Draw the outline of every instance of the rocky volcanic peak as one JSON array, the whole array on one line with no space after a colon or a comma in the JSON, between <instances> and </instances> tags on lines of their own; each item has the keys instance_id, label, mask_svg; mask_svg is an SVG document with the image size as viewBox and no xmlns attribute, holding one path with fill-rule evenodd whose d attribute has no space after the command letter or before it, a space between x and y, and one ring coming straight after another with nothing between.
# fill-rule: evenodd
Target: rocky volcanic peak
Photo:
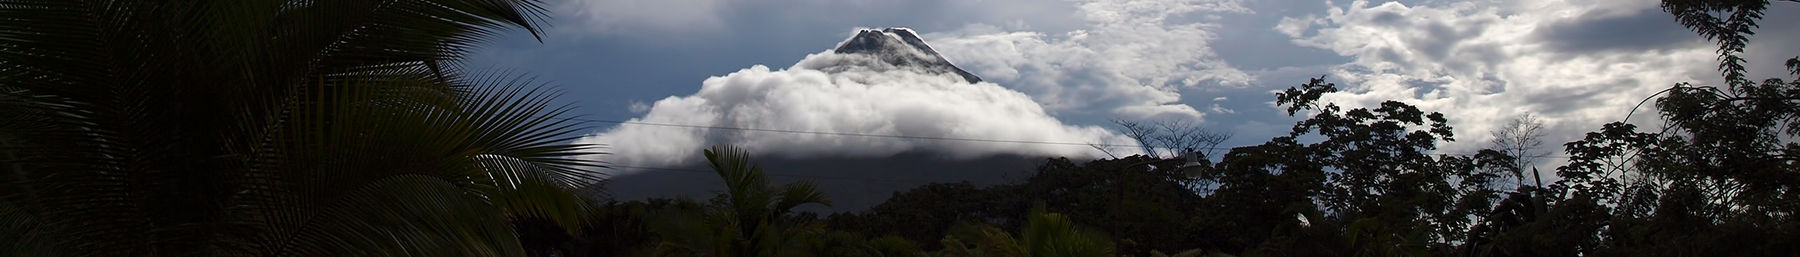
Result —
<instances>
[{"instance_id":1,"label":"rocky volcanic peak","mask_svg":"<svg viewBox=\"0 0 1800 257\"><path fill-rule=\"evenodd\" d=\"M883 29L864 29L858 32L855 36L839 45L833 52L840 54L867 54L875 56L884 62L898 66L918 67L930 71L952 73L960 76L970 83L981 82L980 78L955 66L931 48L911 30L906 28L887 28Z\"/></svg>"}]
</instances>

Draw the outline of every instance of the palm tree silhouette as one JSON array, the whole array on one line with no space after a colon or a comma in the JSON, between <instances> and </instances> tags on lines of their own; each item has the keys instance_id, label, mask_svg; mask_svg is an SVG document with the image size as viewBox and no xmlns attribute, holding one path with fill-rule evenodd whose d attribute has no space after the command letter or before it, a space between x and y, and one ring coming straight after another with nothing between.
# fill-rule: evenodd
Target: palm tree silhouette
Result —
<instances>
[{"instance_id":1,"label":"palm tree silhouette","mask_svg":"<svg viewBox=\"0 0 1800 257\"><path fill-rule=\"evenodd\" d=\"M519 256L523 251L507 220L518 217L535 217L571 223L586 201L574 189L600 182L603 178L583 170L599 164L574 157L589 153L592 146L567 144L578 125L560 117L567 108L550 108L552 94L515 75L469 72L456 63L466 50L506 28L523 28L535 34L544 9L534 0L288 0L98 1L76 0L2 0L0 8L0 132L0 232L0 252L28 256Z\"/></svg>"}]
</instances>

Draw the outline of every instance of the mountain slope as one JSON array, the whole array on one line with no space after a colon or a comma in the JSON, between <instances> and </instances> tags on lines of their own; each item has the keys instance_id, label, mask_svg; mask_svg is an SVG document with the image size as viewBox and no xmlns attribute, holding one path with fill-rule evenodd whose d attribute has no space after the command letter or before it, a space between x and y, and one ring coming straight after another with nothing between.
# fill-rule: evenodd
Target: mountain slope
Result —
<instances>
[{"instance_id":1,"label":"mountain slope","mask_svg":"<svg viewBox=\"0 0 1800 257\"><path fill-rule=\"evenodd\" d=\"M886 28L884 29L864 29L859 31L857 35L840 44L833 52L840 54L866 54L875 56L884 62L896 66L920 68L932 72L955 74L963 78L966 82L975 83L982 81L979 77L955 66L930 47L912 30L905 28Z\"/></svg>"}]
</instances>

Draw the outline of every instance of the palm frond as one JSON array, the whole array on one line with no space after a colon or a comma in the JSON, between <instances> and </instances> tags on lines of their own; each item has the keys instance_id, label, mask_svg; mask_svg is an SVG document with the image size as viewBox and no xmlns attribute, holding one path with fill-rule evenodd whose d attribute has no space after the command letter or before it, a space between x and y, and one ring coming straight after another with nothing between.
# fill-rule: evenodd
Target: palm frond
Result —
<instances>
[{"instance_id":1,"label":"palm frond","mask_svg":"<svg viewBox=\"0 0 1800 257\"><path fill-rule=\"evenodd\" d=\"M1094 229L1082 227L1075 223L1067 216L1056 213L1048 213L1040 206L1032 211L1026 226L1021 233L1024 238L1024 246L1032 256L1107 256L1112 255L1115 249L1108 237Z\"/></svg>"},{"instance_id":2,"label":"palm frond","mask_svg":"<svg viewBox=\"0 0 1800 257\"><path fill-rule=\"evenodd\" d=\"M591 205L595 200L584 196L565 187L553 184L540 180L535 181L525 181L513 185L513 188L489 193L493 205L498 207L507 216L515 219L524 218L537 218L551 221L562 227L569 233L577 233L583 226L582 214L596 208Z\"/></svg>"},{"instance_id":3,"label":"palm frond","mask_svg":"<svg viewBox=\"0 0 1800 257\"><path fill-rule=\"evenodd\" d=\"M804 204L813 203L830 206L832 203L828 196L817 188L817 186L809 181L799 181L783 185L777 194L780 200L773 205L771 209L776 211L776 215L784 215L796 207Z\"/></svg>"},{"instance_id":4,"label":"palm frond","mask_svg":"<svg viewBox=\"0 0 1800 257\"><path fill-rule=\"evenodd\" d=\"M0 0L0 118L0 192L0 227L23 232L1 247L48 255L518 255L517 242L504 225L508 214L566 218L579 197L571 192L604 179L584 170L598 165L575 157L595 150L590 146L566 144L580 126L561 117L568 109L547 107L552 94L528 86L516 76L466 76L453 63L463 52L506 28L519 27L537 34L544 10L536 0L93 1L71 0Z\"/></svg>"},{"instance_id":5,"label":"palm frond","mask_svg":"<svg viewBox=\"0 0 1800 257\"><path fill-rule=\"evenodd\" d=\"M315 215L308 217L287 233L266 238L271 244L260 250L258 255L273 256L336 256L402 252L408 255L447 256L523 256L522 250L507 224L505 215L493 208L484 208L485 200L452 183L428 176L413 175L393 177L346 192L338 202L322 206Z\"/></svg>"}]
</instances>

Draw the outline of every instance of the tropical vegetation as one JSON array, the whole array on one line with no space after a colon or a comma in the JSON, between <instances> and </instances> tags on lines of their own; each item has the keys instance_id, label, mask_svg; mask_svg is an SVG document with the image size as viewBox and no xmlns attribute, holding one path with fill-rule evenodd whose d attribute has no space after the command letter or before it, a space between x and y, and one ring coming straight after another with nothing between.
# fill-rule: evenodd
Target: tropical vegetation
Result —
<instances>
[{"instance_id":1,"label":"tropical vegetation","mask_svg":"<svg viewBox=\"0 0 1800 257\"><path fill-rule=\"evenodd\" d=\"M1095 160L1047 159L1030 178L1011 184L936 183L913 188L867 210L823 215L798 210L833 203L811 182L774 183L746 150L726 145L702 150L723 190L706 199L606 200L594 146L568 144L580 127L551 103L555 93L517 75L470 70L458 64L464 52L506 29L521 29L536 35L545 10L533 0L257 1L142 1L0 0L0 128L0 256L1265 256L1790 256L1800 249L1800 111L1800 56L1784 63L1791 77L1751 81L1741 55L1770 1L1663 0L1663 9L1718 47L1722 85L1679 83L1657 94L1640 119L1614 122L1562 147L1568 163L1554 169L1551 182L1536 168L1535 129L1527 117L1500 131L1494 149L1466 154L1441 153L1436 146L1457 139L1449 117L1394 100L1362 109L1321 101L1339 88L1321 77L1276 93L1274 102L1298 119L1287 134L1204 158L1187 159L1145 155Z\"/></svg>"},{"instance_id":2,"label":"tropical vegetation","mask_svg":"<svg viewBox=\"0 0 1800 257\"><path fill-rule=\"evenodd\" d=\"M567 144L580 125L562 117L566 109L550 106L553 93L517 75L463 69L457 62L468 49L505 29L536 30L545 10L536 1L127 1L5 0L0 7L0 121L0 232L0 256L519 256L526 253L511 222L533 217L577 228L582 210L592 207L594 194L578 191L602 179L589 171L599 164L576 156L593 152L591 146Z\"/></svg>"}]
</instances>

